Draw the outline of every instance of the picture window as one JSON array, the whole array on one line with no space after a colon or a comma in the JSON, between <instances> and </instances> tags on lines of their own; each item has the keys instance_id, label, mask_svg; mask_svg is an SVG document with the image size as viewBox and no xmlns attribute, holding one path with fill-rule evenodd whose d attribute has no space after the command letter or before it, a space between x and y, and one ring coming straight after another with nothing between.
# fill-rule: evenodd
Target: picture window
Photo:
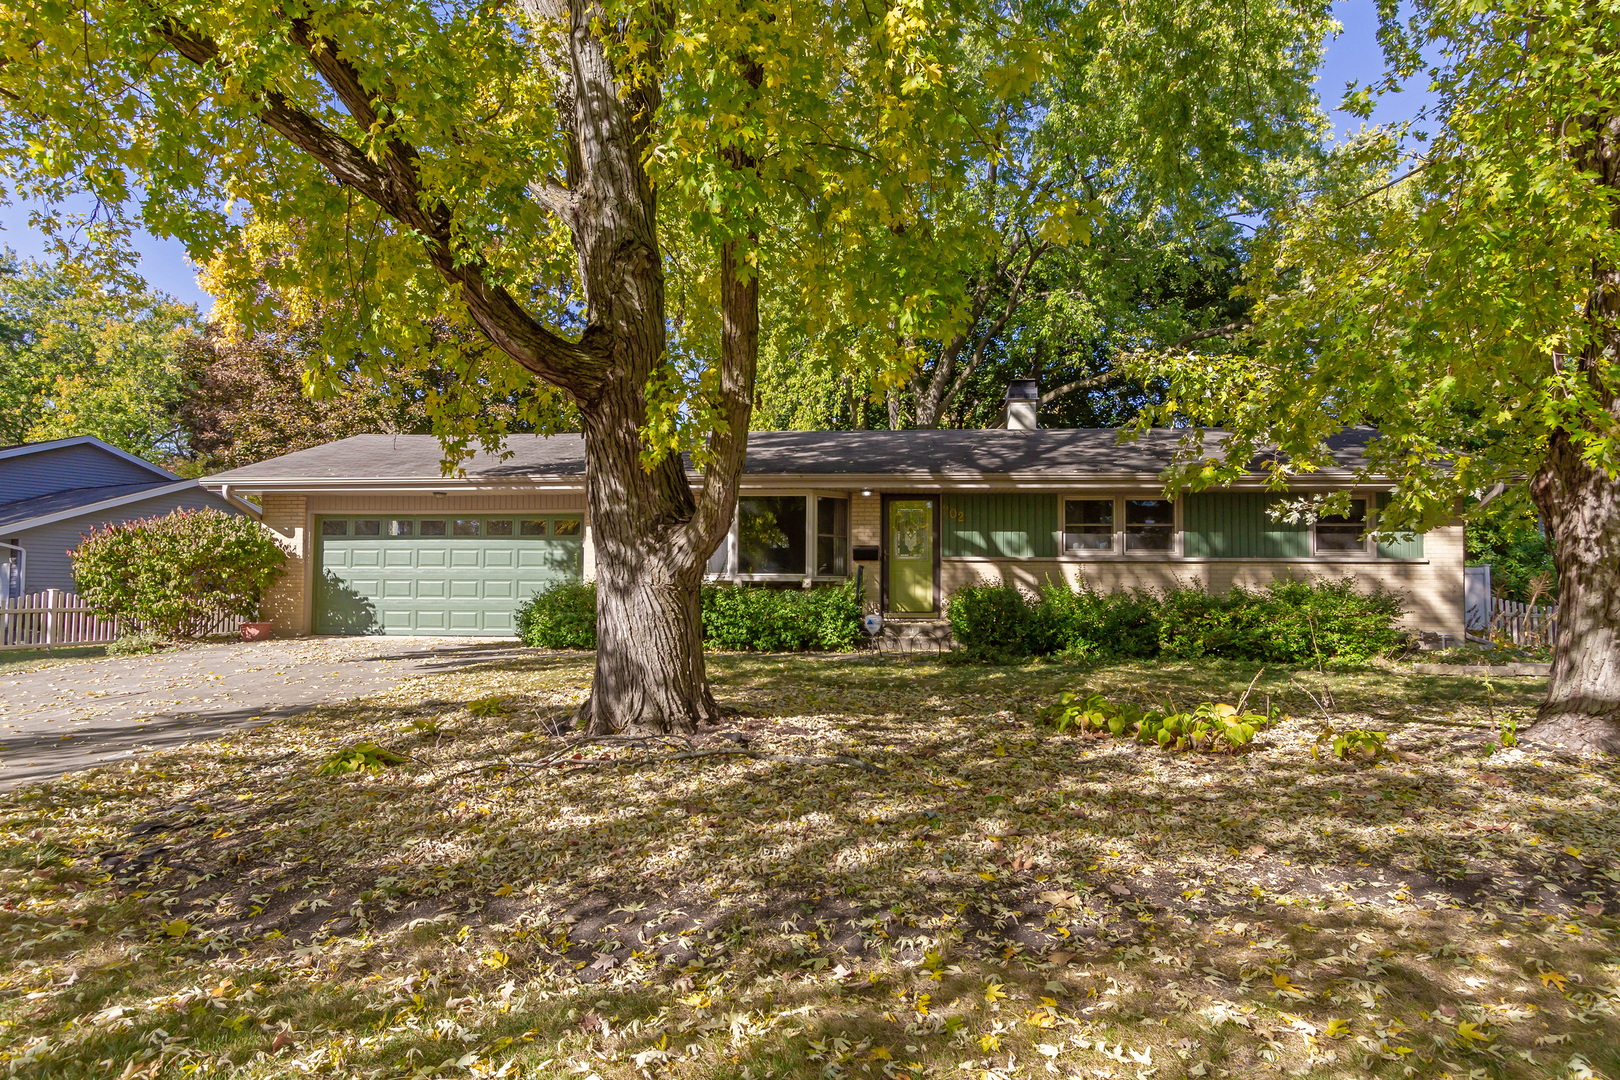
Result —
<instances>
[{"instance_id":1,"label":"picture window","mask_svg":"<svg viewBox=\"0 0 1620 1080\"><path fill-rule=\"evenodd\" d=\"M743 497L738 504L738 573L746 575L803 575L806 571L806 498L802 496Z\"/></svg>"}]
</instances>

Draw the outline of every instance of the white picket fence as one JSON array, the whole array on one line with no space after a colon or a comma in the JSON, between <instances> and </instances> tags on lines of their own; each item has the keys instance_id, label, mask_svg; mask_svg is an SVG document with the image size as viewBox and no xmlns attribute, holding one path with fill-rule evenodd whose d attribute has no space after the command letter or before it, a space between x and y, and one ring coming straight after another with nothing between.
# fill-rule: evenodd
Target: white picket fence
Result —
<instances>
[{"instance_id":1,"label":"white picket fence","mask_svg":"<svg viewBox=\"0 0 1620 1080\"><path fill-rule=\"evenodd\" d=\"M47 591L15 597L0 603L0 650L47 649L109 643L119 635L119 627L115 622L97 618L78 594L60 590ZM235 616L226 615L219 618L208 630L207 634L233 634L239 631L241 620Z\"/></svg>"},{"instance_id":2,"label":"white picket fence","mask_svg":"<svg viewBox=\"0 0 1620 1080\"><path fill-rule=\"evenodd\" d=\"M1493 639L1504 636L1519 646L1530 645L1551 647L1556 635L1558 605L1537 606L1493 597L1491 601L1489 636Z\"/></svg>"}]
</instances>

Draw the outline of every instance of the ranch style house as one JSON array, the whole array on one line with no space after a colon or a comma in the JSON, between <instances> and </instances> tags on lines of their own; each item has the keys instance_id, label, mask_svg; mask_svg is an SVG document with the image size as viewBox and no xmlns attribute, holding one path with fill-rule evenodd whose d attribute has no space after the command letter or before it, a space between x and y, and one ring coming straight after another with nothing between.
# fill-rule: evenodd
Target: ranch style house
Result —
<instances>
[{"instance_id":1,"label":"ranch style house","mask_svg":"<svg viewBox=\"0 0 1620 1080\"><path fill-rule=\"evenodd\" d=\"M1122 444L1116 431L1038 429L751 432L735 524L708 564L712 580L803 588L861 575L867 607L890 620L937 620L951 591L986 579L1032 587L1055 579L1104 591L1185 584L1222 592L1234 585L1261 586L1281 576L1353 576L1364 585L1379 583L1406 596L1409 628L1462 640L1464 634L1464 539L1460 519L1424 534L1378 543L1367 533L1392 485L1357 475L1371 430L1346 430L1330 444L1336 466L1297 478L1288 493L1267 492L1262 478L1165 500L1161 476L1185 432L1159 429ZM205 478L203 484L224 497L257 496L263 520L290 552L289 570L266 601L276 634L511 634L517 604L551 582L593 578L594 556L584 486L584 445L581 435L509 436L504 459L480 453L456 476L441 475L439 444L432 435L360 435ZM1281 498L1350 487L1353 513L1309 523L1277 521L1267 511Z\"/></svg>"}]
</instances>

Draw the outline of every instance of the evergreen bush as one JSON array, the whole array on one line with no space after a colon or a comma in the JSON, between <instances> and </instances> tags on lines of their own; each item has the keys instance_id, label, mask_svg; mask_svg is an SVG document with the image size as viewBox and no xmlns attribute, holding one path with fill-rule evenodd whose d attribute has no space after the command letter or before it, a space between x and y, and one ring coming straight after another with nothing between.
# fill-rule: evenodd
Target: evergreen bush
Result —
<instances>
[{"instance_id":1,"label":"evergreen bush","mask_svg":"<svg viewBox=\"0 0 1620 1080\"><path fill-rule=\"evenodd\" d=\"M266 530L250 519L210 508L201 510L177 510L167 515L102 527L85 536L72 554L74 579L80 594L99 618L118 621L123 632L176 640L198 639L226 615L248 620L257 618L264 592L284 571L286 554Z\"/></svg>"}]
</instances>

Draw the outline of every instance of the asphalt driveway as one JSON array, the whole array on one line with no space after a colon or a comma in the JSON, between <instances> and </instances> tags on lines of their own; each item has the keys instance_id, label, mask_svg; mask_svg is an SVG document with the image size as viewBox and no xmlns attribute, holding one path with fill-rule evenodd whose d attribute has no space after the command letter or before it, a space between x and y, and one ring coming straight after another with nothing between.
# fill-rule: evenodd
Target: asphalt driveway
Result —
<instances>
[{"instance_id":1,"label":"asphalt driveway","mask_svg":"<svg viewBox=\"0 0 1620 1080\"><path fill-rule=\"evenodd\" d=\"M348 700L391 688L411 675L447 671L522 651L512 639L424 638L310 638L201 646L174 653L124 658L93 659L9 675L0 670L0 790L125 758L146 749L157 749L256 725L276 716L293 715L319 704Z\"/></svg>"}]
</instances>

